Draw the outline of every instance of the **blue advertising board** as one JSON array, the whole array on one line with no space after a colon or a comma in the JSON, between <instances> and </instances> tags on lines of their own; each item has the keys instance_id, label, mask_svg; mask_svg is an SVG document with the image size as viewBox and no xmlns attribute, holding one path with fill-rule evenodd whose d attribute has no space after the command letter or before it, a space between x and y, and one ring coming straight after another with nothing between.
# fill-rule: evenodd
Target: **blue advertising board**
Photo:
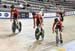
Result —
<instances>
[{"instance_id":1,"label":"blue advertising board","mask_svg":"<svg viewBox=\"0 0 75 51\"><path fill-rule=\"evenodd\" d=\"M19 18L29 18L29 12L20 12L19 14Z\"/></svg>"},{"instance_id":2,"label":"blue advertising board","mask_svg":"<svg viewBox=\"0 0 75 51\"><path fill-rule=\"evenodd\" d=\"M10 18L10 13L8 12L0 12L0 18Z\"/></svg>"}]
</instances>

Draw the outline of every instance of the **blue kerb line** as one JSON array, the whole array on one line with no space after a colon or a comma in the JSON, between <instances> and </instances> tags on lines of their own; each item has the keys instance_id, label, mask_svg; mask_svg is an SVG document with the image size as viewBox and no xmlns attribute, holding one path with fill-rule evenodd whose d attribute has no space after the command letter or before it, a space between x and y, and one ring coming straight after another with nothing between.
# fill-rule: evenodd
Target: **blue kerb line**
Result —
<instances>
[{"instance_id":1,"label":"blue kerb line","mask_svg":"<svg viewBox=\"0 0 75 51\"><path fill-rule=\"evenodd\" d=\"M46 18L58 18L55 16L51 16L53 17L43 17ZM22 19L33 19L31 18L19 18ZM1 19L11 19L9 18L0 18ZM75 15L75 14L71 14L73 15L68 15L66 16L71 16Z\"/></svg>"}]
</instances>

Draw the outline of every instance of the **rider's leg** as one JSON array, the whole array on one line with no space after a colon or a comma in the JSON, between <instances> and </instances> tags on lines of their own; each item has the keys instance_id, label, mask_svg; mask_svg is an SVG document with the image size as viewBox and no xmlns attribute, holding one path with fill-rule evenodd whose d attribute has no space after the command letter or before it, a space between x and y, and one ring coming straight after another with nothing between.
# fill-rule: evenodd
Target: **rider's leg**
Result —
<instances>
[{"instance_id":1,"label":"rider's leg","mask_svg":"<svg viewBox=\"0 0 75 51\"><path fill-rule=\"evenodd\" d=\"M13 34L15 34L16 22L14 18L13 19L12 27L13 31Z\"/></svg>"},{"instance_id":2,"label":"rider's leg","mask_svg":"<svg viewBox=\"0 0 75 51\"><path fill-rule=\"evenodd\" d=\"M64 22L64 17L62 17L62 30L64 29L63 20Z\"/></svg>"},{"instance_id":3,"label":"rider's leg","mask_svg":"<svg viewBox=\"0 0 75 51\"><path fill-rule=\"evenodd\" d=\"M39 32L41 32L41 28L39 26Z\"/></svg>"},{"instance_id":4,"label":"rider's leg","mask_svg":"<svg viewBox=\"0 0 75 51\"><path fill-rule=\"evenodd\" d=\"M37 24L37 27L39 30L40 33L41 31L40 23L39 22L35 23Z\"/></svg>"},{"instance_id":5,"label":"rider's leg","mask_svg":"<svg viewBox=\"0 0 75 51\"><path fill-rule=\"evenodd\" d=\"M15 20L17 25L18 25L18 20L17 19Z\"/></svg>"},{"instance_id":6,"label":"rider's leg","mask_svg":"<svg viewBox=\"0 0 75 51\"><path fill-rule=\"evenodd\" d=\"M44 31L41 27L41 35L43 41L44 38Z\"/></svg>"},{"instance_id":7,"label":"rider's leg","mask_svg":"<svg viewBox=\"0 0 75 51\"><path fill-rule=\"evenodd\" d=\"M36 34L35 35L36 40L39 40L40 34L39 30L40 30L38 21L36 21L36 28L37 26L36 30L38 30Z\"/></svg>"},{"instance_id":8,"label":"rider's leg","mask_svg":"<svg viewBox=\"0 0 75 51\"><path fill-rule=\"evenodd\" d=\"M59 31L60 37L59 35L60 39L60 43L63 43L62 35L61 28L59 26Z\"/></svg>"},{"instance_id":9,"label":"rider's leg","mask_svg":"<svg viewBox=\"0 0 75 51\"><path fill-rule=\"evenodd\" d=\"M63 42L61 31L60 32L60 43L64 43Z\"/></svg>"},{"instance_id":10,"label":"rider's leg","mask_svg":"<svg viewBox=\"0 0 75 51\"><path fill-rule=\"evenodd\" d=\"M15 22L16 20L16 24L18 28L19 30L20 28L19 21L16 19Z\"/></svg>"},{"instance_id":11,"label":"rider's leg","mask_svg":"<svg viewBox=\"0 0 75 51\"><path fill-rule=\"evenodd\" d=\"M55 29L56 35L56 44L60 43L59 42L59 40L58 29Z\"/></svg>"}]
</instances>

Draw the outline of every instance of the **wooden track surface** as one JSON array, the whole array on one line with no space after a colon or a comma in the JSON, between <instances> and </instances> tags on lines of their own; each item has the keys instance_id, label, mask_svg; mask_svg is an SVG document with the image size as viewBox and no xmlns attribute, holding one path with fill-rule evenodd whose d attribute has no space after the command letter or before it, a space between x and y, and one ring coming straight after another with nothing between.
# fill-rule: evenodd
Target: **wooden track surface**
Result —
<instances>
[{"instance_id":1,"label":"wooden track surface","mask_svg":"<svg viewBox=\"0 0 75 51\"><path fill-rule=\"evenodd\" d=\"M21 20L22 24L22 32L21 33L13 34L12 35L11 26L12 25L9 19L0 19L0 51L48 51L52 48L56 47L55 42L55 34L52 34L52 30L51 30L53 22L53 19L55 18L50 18L48 19L44 19L44 27L43 25L45 32L45 36L44 41L36 41L35 39L34 30L36 29L33 29L33 24L32 19L23 19ZM63 36L64 44L73 41L71 40L75 40L75 16L65 16L67 17L63 17L65 18L63 23L64 27L64 29L62 33L63 33Z\"/></svg>"}]
</instances>

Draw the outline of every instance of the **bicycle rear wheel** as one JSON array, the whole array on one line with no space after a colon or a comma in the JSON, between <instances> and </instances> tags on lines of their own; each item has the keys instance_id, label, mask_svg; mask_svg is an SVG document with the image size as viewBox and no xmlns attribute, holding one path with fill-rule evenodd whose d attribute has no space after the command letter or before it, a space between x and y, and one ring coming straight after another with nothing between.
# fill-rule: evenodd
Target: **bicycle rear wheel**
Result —
<instances>
[{"instance_id":1,"label":"bicycle rear wheel","mask_svg":"<svg viewBox=\"0 0 75 51\"><path fill-rule=\"evenodd\" d=\"M19 22L19 32L21 32L22 28L22 24L23 23Z\"/></svg>"}]
</instances>

